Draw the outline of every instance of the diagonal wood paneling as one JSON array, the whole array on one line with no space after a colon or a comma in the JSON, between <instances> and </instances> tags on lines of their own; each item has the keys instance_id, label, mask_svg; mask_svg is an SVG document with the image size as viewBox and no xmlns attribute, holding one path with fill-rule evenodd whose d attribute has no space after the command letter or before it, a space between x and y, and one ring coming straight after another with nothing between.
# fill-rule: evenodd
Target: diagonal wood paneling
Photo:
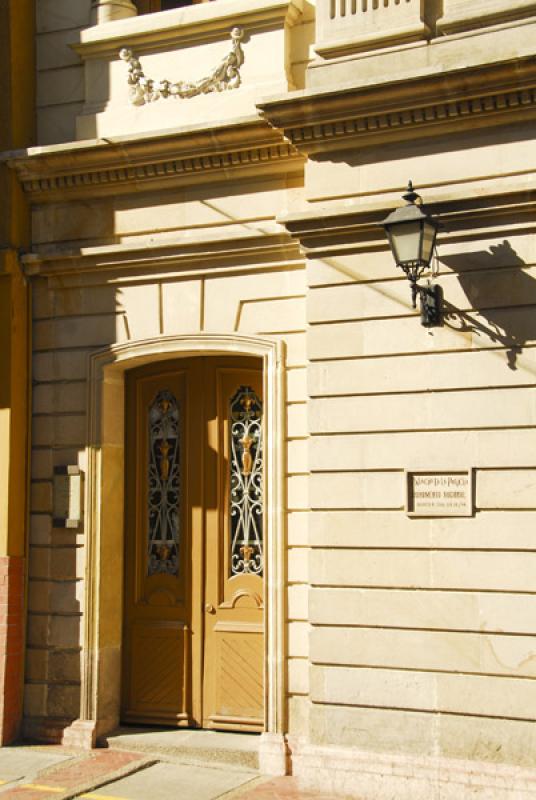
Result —
<instances>
[{"instance_id":1,"label":"diagonal wood paneling","mask_svg":"<svg viewBox=\"0 0 536 800\"><path fill-rule=\"evenodd\" d=\"M263 718L263 635L258 633L226 632L217 634L218 643L216 651L217 655L217 716L222 717L230 717Z\"/></svg>"},{"instance_id":2,"label":"diagonal wood paneling","mask_svg":"<svg viewBox=\"0 0 536 800\"><path fill-rule=\"evenodd\" d=\"M173 627L158 631L153 628L137 627L133 629L132 640L131 699L130 710L134 712L138 711L159 713L167 711L184 712L184 696L183 692L184 672L184 630Z\"/></svg>"}]
</instances>

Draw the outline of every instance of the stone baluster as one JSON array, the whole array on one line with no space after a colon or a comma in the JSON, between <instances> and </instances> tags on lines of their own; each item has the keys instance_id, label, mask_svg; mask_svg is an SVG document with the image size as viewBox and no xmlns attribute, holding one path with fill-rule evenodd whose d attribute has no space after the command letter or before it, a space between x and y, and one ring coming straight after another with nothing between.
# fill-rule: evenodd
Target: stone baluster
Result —
<instances>
[{"instance_id":1,"label":"stone baluster","mask_svg":"<svg viewBox=\"0 0 536 800\"><path fill-rule=\"evenodd\" d=\"M137 16L137 9L132 0L92 0L90 22L91 25L96 25L120 19Z\"/></svg>"},{"instance_id":2,"label":"stone baluster","mask_svg":"<svg viewBox=\"0 0 536 800\"><path fill-rule=\"evenodd\" d=\"M429 38L432 34L439 7L438 0L316 0L316 13L317 35L315 49L319 55L329 58L366 50L397 45Z\"/></svg>"}]
</instances>

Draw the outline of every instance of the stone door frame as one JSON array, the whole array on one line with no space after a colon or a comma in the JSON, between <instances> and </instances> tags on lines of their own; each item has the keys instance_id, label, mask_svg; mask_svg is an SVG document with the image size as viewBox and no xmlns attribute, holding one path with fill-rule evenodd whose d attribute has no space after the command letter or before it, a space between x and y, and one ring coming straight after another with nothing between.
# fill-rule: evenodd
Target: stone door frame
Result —
<instances>
[{"instance_id":1,"label":"stone door frame","mask_svg":"<svg viewBox=\"0 0 536 800\"><path fill-rule=\"evenodd\" d=\"M265 772L284 775L286 758L284 740L286 724L285 647L285 586L286 574L285 485L284 343L260 337L225 334L196 334L161 337L115 345L90 355L88 381L88 426L85 501L86 556L82 685L80 718L65 732L64 742L94 746L96 738L117 728L120 715L121 659L123 608L123 570L124 512L125 374L128 370L155 362L194 356L242 355L262 358L266 433L266 555L267 574L265 584L265 732L260 739L261 769L265 750Z\"/></svg>"}]
</instances>

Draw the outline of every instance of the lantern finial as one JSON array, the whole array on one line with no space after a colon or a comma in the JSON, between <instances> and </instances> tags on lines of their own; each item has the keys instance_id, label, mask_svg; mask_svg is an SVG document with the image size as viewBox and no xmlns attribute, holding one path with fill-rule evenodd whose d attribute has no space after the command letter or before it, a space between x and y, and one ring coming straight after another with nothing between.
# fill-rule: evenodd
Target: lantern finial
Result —
<instances>
[{"instance_id":1,"label":"lantern finial","mask_svg":"<svg viewBox=\"0 0 536 800\"><path fill-rule=\"evenodd\" d=\"M408 204L416 204L419 200L422 205L422 199L418 193L414 191L413 183L409 179L407 188L406 193L402 196L404 200L406 200Z\"/></svg>"}]
</instances>

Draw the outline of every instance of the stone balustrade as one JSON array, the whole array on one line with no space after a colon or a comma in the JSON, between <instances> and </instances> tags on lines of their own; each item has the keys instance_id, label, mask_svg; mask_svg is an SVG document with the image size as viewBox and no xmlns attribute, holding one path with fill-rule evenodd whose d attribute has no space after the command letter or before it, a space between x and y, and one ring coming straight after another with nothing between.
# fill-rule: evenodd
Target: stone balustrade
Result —
<instances>
[{"instance_id":1,"label":"stone balustrade","mask_svg":"<svg viewBox=\"0 0 536 800\"><path fill-rule=\"evenodd\" d=\"M320 55L327 56L368 49L403 42L429 38L437 9L437 3L431 0L317 0L317 43L315 49Z\"/></svg>"},{"instance_id":2,"label":"stone balustrade","mask_svg":"<svg viewBox=\"0 0 536 800\"><path fill-rule=\"evenodd\" d=\"M315 50L321 57L330 58L347 54L407 43L508 22L536 15L536 0L441 0L351 0L317 0L316 9L317 17Z\"/></svg>"},{"instance_id":3,"label":"stone balustrade","mask_svg":"<svg viewBox=\"0 0 536 800\"><path fill-rule=\"evenodd\" d=\"M256 114L256 101L263 96L295 89L293 65L289 57L291 35L299 37L300 33L293 30L302 26L304 0L228 0L218 3L201 3L168 11L137 16L132 0L95 0L92 7L99 23L81 31L80 41L72 46L83 62L85 74L85 103L75 122L77 140L121 135L127 123L130 133L140 133L196 123L213 123L220 120Z\"/></svg>"},{"instance_id":4,"label":"stone balustrade","mask_svg":"<svg viewBox=\"0 0 536 800\"><path fill-rule=\"evenodd\" d=\"M92 0L90 22L91 25L97 25L116 20L129 18L137 15L137 10L132 0Z\"/></svg>"}]
</instances>

